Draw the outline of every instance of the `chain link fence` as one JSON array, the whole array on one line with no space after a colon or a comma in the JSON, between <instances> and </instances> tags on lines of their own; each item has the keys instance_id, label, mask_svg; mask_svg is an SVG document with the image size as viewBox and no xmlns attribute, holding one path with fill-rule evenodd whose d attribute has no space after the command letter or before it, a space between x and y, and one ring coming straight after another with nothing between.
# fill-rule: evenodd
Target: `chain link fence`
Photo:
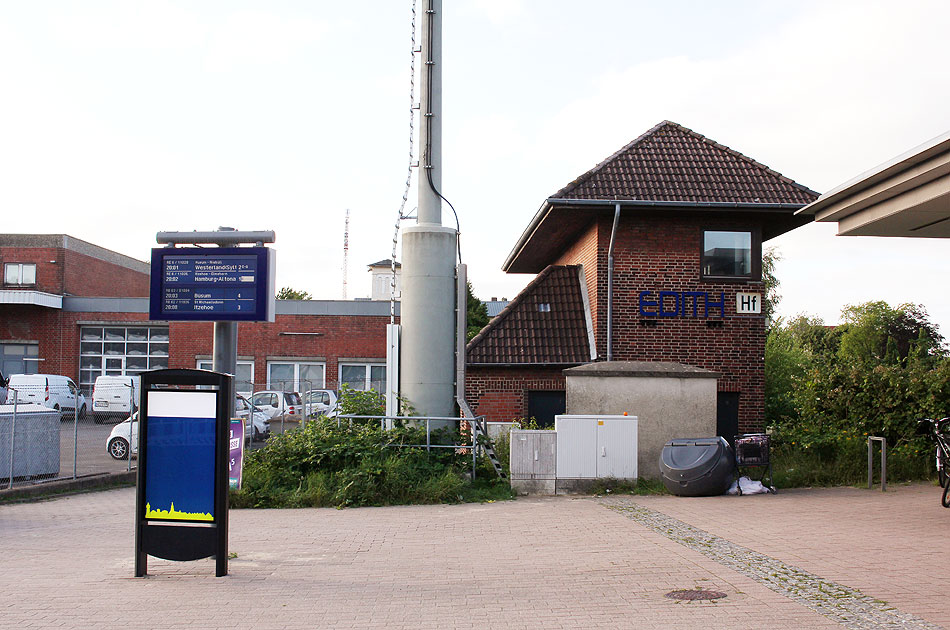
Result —
<instances>
[{"instance_id":1,"label":"chain link fence","mask_svg":"<svg viewBox=\"0 0 950 630\"><path fill-rule=\"evenodd\" d=\"M137 382L123 381L100 385L87 397L69 378L52 375L12 375L10 379L5 404L0 399L0 489L49 481L128 472L135 469L137 464L138 434L137 410L140 393ZM333 418L339 414L338 390L323 381L294 380L272 381L262 383L240 383L235 402L235 416L245 419L247 448L260 448L270 436L293 430L322 415Z\"/></svg>"}]
</instances>

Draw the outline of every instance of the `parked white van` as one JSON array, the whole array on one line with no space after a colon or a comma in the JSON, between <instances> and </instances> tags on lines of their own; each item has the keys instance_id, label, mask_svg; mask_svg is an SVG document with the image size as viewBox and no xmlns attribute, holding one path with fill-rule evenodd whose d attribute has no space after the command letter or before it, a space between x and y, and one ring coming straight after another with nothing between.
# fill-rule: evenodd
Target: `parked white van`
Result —
<instances>
[{"instance_id":1,"label":"parked white van","mask_svg":"<svg viewBox=\"0 0 950 630\"><path fill-rule=\"evenodd\" d=\"M12 395L15 390L17 402L32 402L60 411L64 418L72 417L78 407L78 415L80 419L85 417L87 411L86 400L72 379L61 375L43 374L14 374L9 377L8 386L8 402L12 402Z\"/></svg>"},{"instance_id":2,"label":"parked white van","mask_svg":"<svg viewBox=\"0 0 950 630\"><path fill-rule=\"evenodd\" d=\"M111 376L101 375L96 378L92 395L93 403L92 410L95 423L100 424L109 418L127 418L138 409L140 393L140 377L127 375L119 376Z\"/></svg>"}]
</instances>

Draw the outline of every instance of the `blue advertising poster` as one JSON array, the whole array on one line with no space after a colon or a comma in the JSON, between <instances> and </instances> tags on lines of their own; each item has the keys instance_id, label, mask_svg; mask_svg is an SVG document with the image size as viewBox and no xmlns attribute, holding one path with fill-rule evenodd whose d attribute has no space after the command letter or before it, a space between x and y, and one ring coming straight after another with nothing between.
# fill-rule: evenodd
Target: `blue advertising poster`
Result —
<instances>
[{"instance_id":1,"label":"blue advertising poster","mask_svg":"<svg viewBox=\"0 0 950 630\"><path fill-rule=\"evenodd\" d=\"M210 522L215 521L215 450L217 393L203 391L149 391L147 403L148 414L146 439L147 457L145 464L145 519Z\"/></svg>"}]
</instances>

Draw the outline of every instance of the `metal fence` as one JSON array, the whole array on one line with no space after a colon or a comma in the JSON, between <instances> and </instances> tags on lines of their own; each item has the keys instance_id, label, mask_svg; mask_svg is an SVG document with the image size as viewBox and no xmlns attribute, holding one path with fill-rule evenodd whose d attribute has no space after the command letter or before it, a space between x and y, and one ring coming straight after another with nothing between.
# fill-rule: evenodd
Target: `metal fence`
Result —
<instances>
[{"instance_id":1,"label":"metal fence","mask_svg":"<svg viewBox=\"0 0 950 630\"><path fill-rule=\"evenodd\" d=\"M139 392L122 383L110 384L108 391L103 388L88 397L65 377L34 375L22 378L17 375L11 379L6 402L0 401L0 489L59 480L127 472L136 469L138 440L137 408ZM337 417L337 390L304 380L241 385L236 398L235 415L245 419L248 448L260 448L270 436L295 429L320 416ZM413 418L429 427L431 419ZM474 444L452 445L458 448L473 448ZM442 448L444 445L429 444L429 448ZM102 404L105 399L110 401L108 407ZM441 421L460 422L455 418Z\"/></svg>"},{"instance_id":2,"label":"metal fence","mask_svg":"<svg viewBox=\"0 0 950 630\"><path fill-rule=\"evenodd\" d=\"M6 404L0 406L0 487L10 488L16 485L40 483L51 480L131 471L132 462L127 456L134 442L127 433L131 423L117 424L122 418L108 421L91 413L92 401L84 397L72 383L46 383L44 377L43 382L18 384L13 380L8 388ZM108 452L110 441L125 444L117 451L125 456L117 458Z\"/></svg>"},{"instance_id":3,"label":"metal fence","mask_svg":"<svg viewBox=\"0 0 950 630\"><path fill-rule=\"evenodd\" d=\"M403 426L417 427L424 426L425 432L425 444L403 444L406 447L424 448L428 450L437 449L454 449L456 453L472 456L472 480L476 475L477 462L481 447L469 419L453 417L382 416L346 415L337 415L335 419L338 428L347 423L350 427L354 421L378 422L382 431ZM447 440L442 431L447 428L452 428L457 424L456 430L448 433L451 438ZM484 422L485 416L479 416L474 420Z\"/></svg>"}]
</instances>

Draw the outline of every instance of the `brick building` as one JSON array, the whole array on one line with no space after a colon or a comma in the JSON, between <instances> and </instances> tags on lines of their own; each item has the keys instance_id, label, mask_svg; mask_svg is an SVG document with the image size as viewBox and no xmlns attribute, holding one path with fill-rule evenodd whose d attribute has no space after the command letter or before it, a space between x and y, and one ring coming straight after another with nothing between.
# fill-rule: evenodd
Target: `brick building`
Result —
<instances>
[{"instance_id":1,"label":"brick building","mask_svg":"<svg viewBox=\"0 0 950 630\"><path fill-rule=\"evenodd\" d=\"M565 409L563 369L593 361L672 361L718 372L718 420L720 434L761 429L764 409L765 319L760 307L764 291L761 273L762 243L809 221L793 214L819 195L746 156L675 123L665 120L548 198L531 221L502 267L506 272L540 274L468 346L466 396L475 410L499 421L532 416L546 422Z\"/></svg>"},{"instance_id":2,"label":"brick building","mask_svg":"<svg viewBox=\"0 0 950 630\"><path fill-rule=\"evenodd\" d=\"M66 235L0 235L0 264L5 272L0 297L0 369L4 375L16 373L53 373L69 376L89 394L97 376L105 374L136 374L149 369L211 367L213 323L149 321L149 264ZM369 300L339 301L287 301L278 301L275 323L239 323L237 391L247 393L270 385L297 389L338 388L342 382L359 389L374 388L382 392L386 374L386 326L389 322L389 303Z\"/></svg>"}]
</instances>

